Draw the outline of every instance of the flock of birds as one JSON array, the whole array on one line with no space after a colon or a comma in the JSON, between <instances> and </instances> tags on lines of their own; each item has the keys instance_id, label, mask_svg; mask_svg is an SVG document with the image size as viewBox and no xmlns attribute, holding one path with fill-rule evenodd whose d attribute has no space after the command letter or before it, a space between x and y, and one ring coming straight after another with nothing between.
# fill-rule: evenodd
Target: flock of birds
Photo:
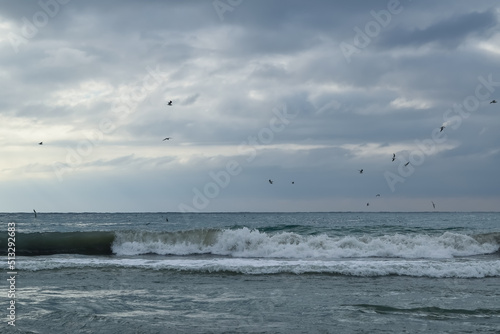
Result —
<instances>
[{"instance_id":1,"label":"flock of birds","mask_svg":"<svg viewBox=\"0 0 500 334\"><path fill-rule=\"evenodd\" d=\"M396 159L396 155L397 154L393 153L392 157L392 161L393 163ZM167 101L167 106L171 106L173 105L173 101L171 99L168 103ZM167 141L169 140L173 138L171 137L166 137L161 141ZM441 132L447 127L443 125L442 125L440 128L440 132ZM271 178L267 181L272 185L274 181ZM490 100L490 104L494 104L498 102L496 100L492 100L491 102ZM361 174L363 174L364 170L365 169L361 169L357 171ZM436 207L435 202L431 201L433 208L435 209ZM410 163L409 161L403 166L407 167ZM36 219L37 215L37 214L35 210L33 209L35 217ZM37 144L39 145L43 145L43 141L42 141ZM375 197L380 197L381 195L377 193ZM370 205L369 201L367 204L366 202L366 206ZM294 180L293 182L292 180L291 184L295 184Z\"/></svg>"},{"instance_id":2,"label":"flock of birds","mask_svg":"<svg viewBox=\"0 0 500 334\"><path fill-rule=\"evenodd\" d=\"M396 154L394 153L393 152L392 161L393 162L394 162L396 158ZM362 169L358 170L359 174L363 174L364 170L365 169ZM268 181L271 185L275 182L271 179L269 179ZM411 163L410 162L406 162L404 166L406 167L407 166ZM434 209L435 209L435 205L434 202L431 201L432 204ZM379 193L375 195L375 197L379 197L381 196ZM369 206L370 205L368 201L366 205L367 206ZM293 182L292 180L291 184L295 184L294 180ZM444 127L442 127L441 130L442 131ZM497 103L495 102L490 102L493 103Z\"/></svg>"},{"instance_id":3,"label":"flock of birds","mask_svg":"<svg viewBox=\"0 0 500 334\"><path fill-rule=\"evenodd\" d=\"M396 159L396 155L397 154L393 153L392 157L392 161L393 163ZM440 128L440 132L442 132L446 127L445 125L441 125ZM434 202L432 200L431 203L433 207L433 209L436 209L436 206ZM365 169L362 169L358 170L359 174L363 174L364 170ZM491 102L490 100L490 104L494 104L498 102L496 100L492 100ZM410 160L403 165L406 167L410 164ZM268 182L272 185L274 181L271 179L269 179ZM381 196L380 194L376 194L375 198L376 197L380 197ZM371 204L368 202L367 201L366 206L368 206ZM293 181L290 183L294 184L295 182Z\"/></svg>"}]
</instances>

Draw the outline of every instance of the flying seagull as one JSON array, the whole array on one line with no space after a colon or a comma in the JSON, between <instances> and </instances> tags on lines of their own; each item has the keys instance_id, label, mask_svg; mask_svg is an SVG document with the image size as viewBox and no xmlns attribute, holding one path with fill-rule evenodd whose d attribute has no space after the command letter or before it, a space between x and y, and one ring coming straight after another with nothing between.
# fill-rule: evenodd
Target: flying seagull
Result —
<instances>
[{"instance_id":1,"label":"flying seagull","mask_svg":"<svg viewBox=\"0 0 500 334\"><path fill-rule=\"evenodd\" d=\"M444 130L445 126L441 126L440 128L440 132L442 132Z\"/></svg>"},{"instance_id":2,"label":"flying seagull","mask_svg":"<svg viewBox=\"0 0 500 334\"><path fill-rule=\"evenodd\" d=\"M273 184L273 181L270 179L268 180L270 184Z\"/></svg>"},{"instance_id":3,"label":"flying seagull","mask_svg":"<svg viewBox=\"0 0 500 334\"><path fill-rule=\"evenodd\" d=\"M167 137L162 140L163 141L172 139L171 138L171 137Z\"/></svg>"},{"instance_id":4,"label":"flying seagull","mask_svg":"<svg viewBox=\"0 0 500 334\"><path fill-rule=\"evenodd\" d=\"M496 100L492 100L490 103L490 104L494 103L498 103L497 102Z\"/></svg>"},{"instance_id":5,"label":"flying seagull","mask_svg":"<svg viewBox=\"0 0 500 334\"><path fill-rule=\"evenodd\" d=\"M37 213L34 208L33 210L35 217L36 219L37 217Z\"/></svg>"},{"instance_id":6,"label":"flying seagull","mask_svg":"<svg viewBox=\"0 0 500 334\"><path fill-rule=\"evenodd\" d=\"M362 169L358 171L360 172L358 173L362 174L363 173L363 169Z\"/></svg>"},{"instance_id":7,"label":"flying seagull","mask_svg":"<svg viewBox=\"0 0 500 334\"><path fill-rule=\"evenodd\" d=\"M434 210L435 208L435 204L432 200L431 202L432 203Z\"/></svg>"},{"instance_id":8,"label":"flying seagull","mask_svg":"<svg viewBox=\"0 0 500 334\"><path fill-rule=\"evenodd\" d=\"M395 161L395 156L396 156L394 152L393 154L392 161Z\"/></svg>"},{"instance_id":9,"label":"flying seagull","mask_svg":"<svg viewBox=\"0 0 500 334\"><path fill-rule=\"evenodd\" d=\"M172 101L170 100L167 104L168 106L172 106Z\"/></svg>"},{"instance_id":10,"label":"flying seagull","mask_svg":"<svg viewBox=\"0 0 500 334\"><path fill-rule=\"evenodd\" d=\"M39 142L39 145L43 145L43 142Z\"/></svg>"}]
</instances>

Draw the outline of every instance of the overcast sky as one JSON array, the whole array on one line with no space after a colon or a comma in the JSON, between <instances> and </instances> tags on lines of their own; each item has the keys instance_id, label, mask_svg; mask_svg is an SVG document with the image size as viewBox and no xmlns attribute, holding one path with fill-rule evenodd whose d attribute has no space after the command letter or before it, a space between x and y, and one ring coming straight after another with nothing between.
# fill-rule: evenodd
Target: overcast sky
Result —
<instances>
[{"instance_id":1,"label":"overcast sky","mask_svg":"<svg viewBox=\"0 0 500 334\"><path fill-rule=\"evenodd\" d=\"M367 1L298 0L108 1L43 0L39 1L0 1L0 211L81 212L153 211L157 212L256 211L433 211L432 201L440 211L498 211L500 204L500 104L489 103L500 98L500 4L496 1Z\"/></svg>"}]
</instances>

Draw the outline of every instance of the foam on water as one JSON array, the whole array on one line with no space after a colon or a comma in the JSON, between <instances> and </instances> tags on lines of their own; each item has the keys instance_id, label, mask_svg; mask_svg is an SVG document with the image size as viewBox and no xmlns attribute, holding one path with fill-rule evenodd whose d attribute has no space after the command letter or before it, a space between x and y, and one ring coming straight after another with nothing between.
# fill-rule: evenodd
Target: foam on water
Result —
<instances>
[{"instance_id":1,"label":"foam on water","mask_svg":"<svg viewBox=\"0 0 500 334\"><path fill-rule=\"evenodd\" d=\"M280 274L285 273L300 274L311 273L369 277L394 275L422 277L447 278L469 278L500 277L500 261L469 259L462 259L458 267L455 260L444 259L438 260L419 259L415 260L393 259L376 259L334 260L330 261L320 260L311 260L228 258L157 258L153 259L135 258L69 258L47 257L42 259L35 259L27 258L19 262L19 269L32 271L68 268L133 268L147 270L166 270L199 272L203 273L222 272L230 272L242 274Z\"/></svg>"}]
</instances>

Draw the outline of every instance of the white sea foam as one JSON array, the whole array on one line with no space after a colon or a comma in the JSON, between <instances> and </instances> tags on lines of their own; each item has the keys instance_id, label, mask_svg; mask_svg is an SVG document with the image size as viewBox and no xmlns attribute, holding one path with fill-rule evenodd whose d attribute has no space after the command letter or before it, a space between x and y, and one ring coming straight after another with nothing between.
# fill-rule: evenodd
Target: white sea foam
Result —
<instances>
[{"instance_id":1,"label":"white sea foam","mask_svg":"<svg viewBox=\"0 0 500 334\"><path fill-rule=\"evenodd\" d=\"M332 260L263 259L243 258L193 258L189 257L179 258L152 259L140 258L94 258L90 257L72 258L61 258L52 256L39 259L23 258L18 269L34 271L67 268L132 268L144 270L159 270L188 271L205 273L222 272L229 272L245 274L279 274L283 273L300 274L309 273L343 275L367 277L392 275L441 278L471 278L500 277L500 261L493 259L419 259L415 260L399 259L366 259Z\"/></svg>"},{"instance_id":2,"label":"white sea foam","mask_svg":"<svg viewBox=\"0 0 500 334\"><path fill-rule=\"evenodd\" d=\"M446 232L440 235L427 235L423 234L409 235L398 234L379 236L353 236L333 237L325 235L305 236L289 232L270 234L246 228L232 230L196 230L179 233L167 233L159 234L139 232L118 232L112 248L114 253L121 256L147 254L172 255L185 255L208 254L247 258L327 259L358 258L370 257L415 259L420 258L432 258L439 259L495 253L500 246L494 242L485 242L481 243L472 237L464 234Z\"/></svg>"}]
</instances>

